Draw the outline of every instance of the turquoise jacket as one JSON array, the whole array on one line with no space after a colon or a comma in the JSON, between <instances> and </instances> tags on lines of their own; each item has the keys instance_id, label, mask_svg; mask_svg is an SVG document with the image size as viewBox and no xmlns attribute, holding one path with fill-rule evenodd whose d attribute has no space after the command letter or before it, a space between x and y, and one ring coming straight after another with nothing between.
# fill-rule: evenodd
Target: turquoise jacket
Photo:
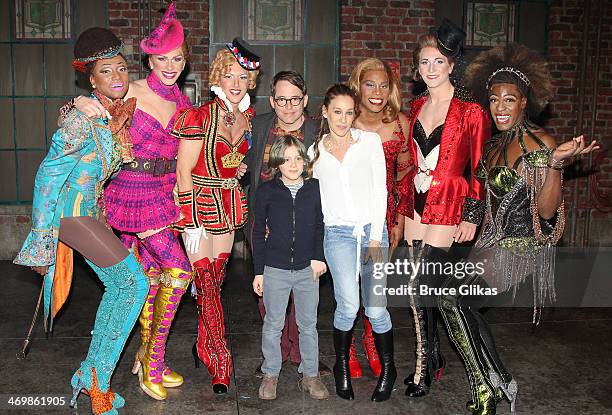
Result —
<instances>
[{"instance_id":1,"label":"turquoise jacket","mask_svg":"<svg viewBox=\"0 0 612 415\"><path fill-rule=\"evenodd\" d=\"M58 251L58 237L61 218L83 216L99 217L101 209L98 205L105 181L120 167L121 157L120 145L114 140L107 121L102 119L90 119L78 110L73 110L67 115L62 128L54 133L49 151L39 167L35 180L32 210L32 229L13 263L28 266L51 266L44 278L44 301L45 323L52 319L63 304L68 294L72 277L72 251L64 245ZM56 257L61 250L62 258Z\"/></svg>"}]
</instances>

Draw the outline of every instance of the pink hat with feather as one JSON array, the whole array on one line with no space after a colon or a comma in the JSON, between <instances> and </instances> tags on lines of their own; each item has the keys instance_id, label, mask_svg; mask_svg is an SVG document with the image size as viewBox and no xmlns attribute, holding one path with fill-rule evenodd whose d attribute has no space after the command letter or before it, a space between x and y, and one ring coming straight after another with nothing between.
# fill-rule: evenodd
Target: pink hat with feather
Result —
<instances>
[{"instance_id":1,"label":"pink hat with feather","mask_svg":"<svg viewBox=\"0 0 612 415\"><path fill-rule=\"evenodd\" d=\"M184 32L181 23L177 20L177 16L174 3L170 3L159 25L151 32L149 36L143 39L140 43L142 51L148 54L163 54L176 49L180 47L184 40Z\"/></svg>"}]
</instances>

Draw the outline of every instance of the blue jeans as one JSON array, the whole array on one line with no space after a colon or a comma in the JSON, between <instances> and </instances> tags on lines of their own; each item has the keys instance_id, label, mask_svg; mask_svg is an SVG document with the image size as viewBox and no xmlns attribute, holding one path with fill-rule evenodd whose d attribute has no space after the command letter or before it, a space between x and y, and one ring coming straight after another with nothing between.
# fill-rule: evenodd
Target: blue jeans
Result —
<instances>
[{"instance_id":1,"label":"blue jeans","mask_svg":"<svg viewBox=\"0 0 612 415\"><path fill-rule=\"evenodd\" d=\"M300 366L298 371L309 377L318 376L319 357L317 323L317 311L319 300L319 280L313 280L312 268L309 266L301 270L291 271L265 266L263 282L263 299L266 312L262 332L262 351L264 358L261 371L267 375L276 376L280 373L282 363L281 350L281 336L285 321L288 302L290 293L293 292L296 320L299 331L299 346L301 358Z\"/></svg>"},{"instance_id":2,"label":"blue jeans","mask_svg":"<svg viewBox=\"0 0 612 415\"><path fill-rule=\"evenodd\" d=\"M357 271L361 277L361 293L366 315L371 323L375 333L385 333L392 328L390 316L386 307L386 297L382 295L375 295L374 287L386 286L386 277L377 278L373 277L374 264L371 258L364 264L367 250L370 240L370 224L363 227L365 234L361 239L361 248L359 254L359 265L357 265L357 257L358 239L353 234L353 226L325 226L324 249L326 260L333 278L335 299L337 304L334 316L334 327L343 331L348 331L352 329L360 306L360 286ZM385 226L381 243L382 260L386 262L389 245L387 231Z\"/></svg>"}]
</instances>

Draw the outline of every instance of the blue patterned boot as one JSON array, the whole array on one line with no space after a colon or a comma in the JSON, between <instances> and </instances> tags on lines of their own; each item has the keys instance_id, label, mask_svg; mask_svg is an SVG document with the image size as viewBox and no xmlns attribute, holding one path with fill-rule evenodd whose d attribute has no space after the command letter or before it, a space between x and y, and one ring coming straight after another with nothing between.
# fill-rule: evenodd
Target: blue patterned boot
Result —
<instances>
[{"instance_id":1,"label":"blue patterned boot","mask_svg":"<svg viewBox=\"0 0 612 415\"><path fill-rule=\"evenodd\" d=\"M92 411L97 414L117 414L116 408L120 408L125 404L125 400L120 396L110 391L110 379L124 346L144 303L149 288L148 279L131 252L125 259L118 263L109 267L101 268L90 262L90 264L99 276L106 289L99 307L93 332L92 341L87 357L71 380L73 391L72 405L76 406L76 398L81 390L88 392L92 401Z\"/></svg>"}]
</instances>

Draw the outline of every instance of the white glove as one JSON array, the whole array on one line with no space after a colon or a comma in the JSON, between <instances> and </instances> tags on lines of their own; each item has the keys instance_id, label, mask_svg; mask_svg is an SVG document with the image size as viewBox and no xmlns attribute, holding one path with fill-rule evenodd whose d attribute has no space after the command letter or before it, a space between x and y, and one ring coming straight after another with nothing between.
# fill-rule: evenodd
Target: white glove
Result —
<instances>
[{"instance_id":1,"label":"white glove","mask_svg":"<svg viewBox=\"0 0 612 415\"><path fill-rule=\"evenodd\" d=\"M187 227L184 231L184 241L186 249L189 253L194 254L198 253L199 250L200 240L202 237L208 239L205 229L202 227L192 229Z\"/></svg>"}]
</instances>

